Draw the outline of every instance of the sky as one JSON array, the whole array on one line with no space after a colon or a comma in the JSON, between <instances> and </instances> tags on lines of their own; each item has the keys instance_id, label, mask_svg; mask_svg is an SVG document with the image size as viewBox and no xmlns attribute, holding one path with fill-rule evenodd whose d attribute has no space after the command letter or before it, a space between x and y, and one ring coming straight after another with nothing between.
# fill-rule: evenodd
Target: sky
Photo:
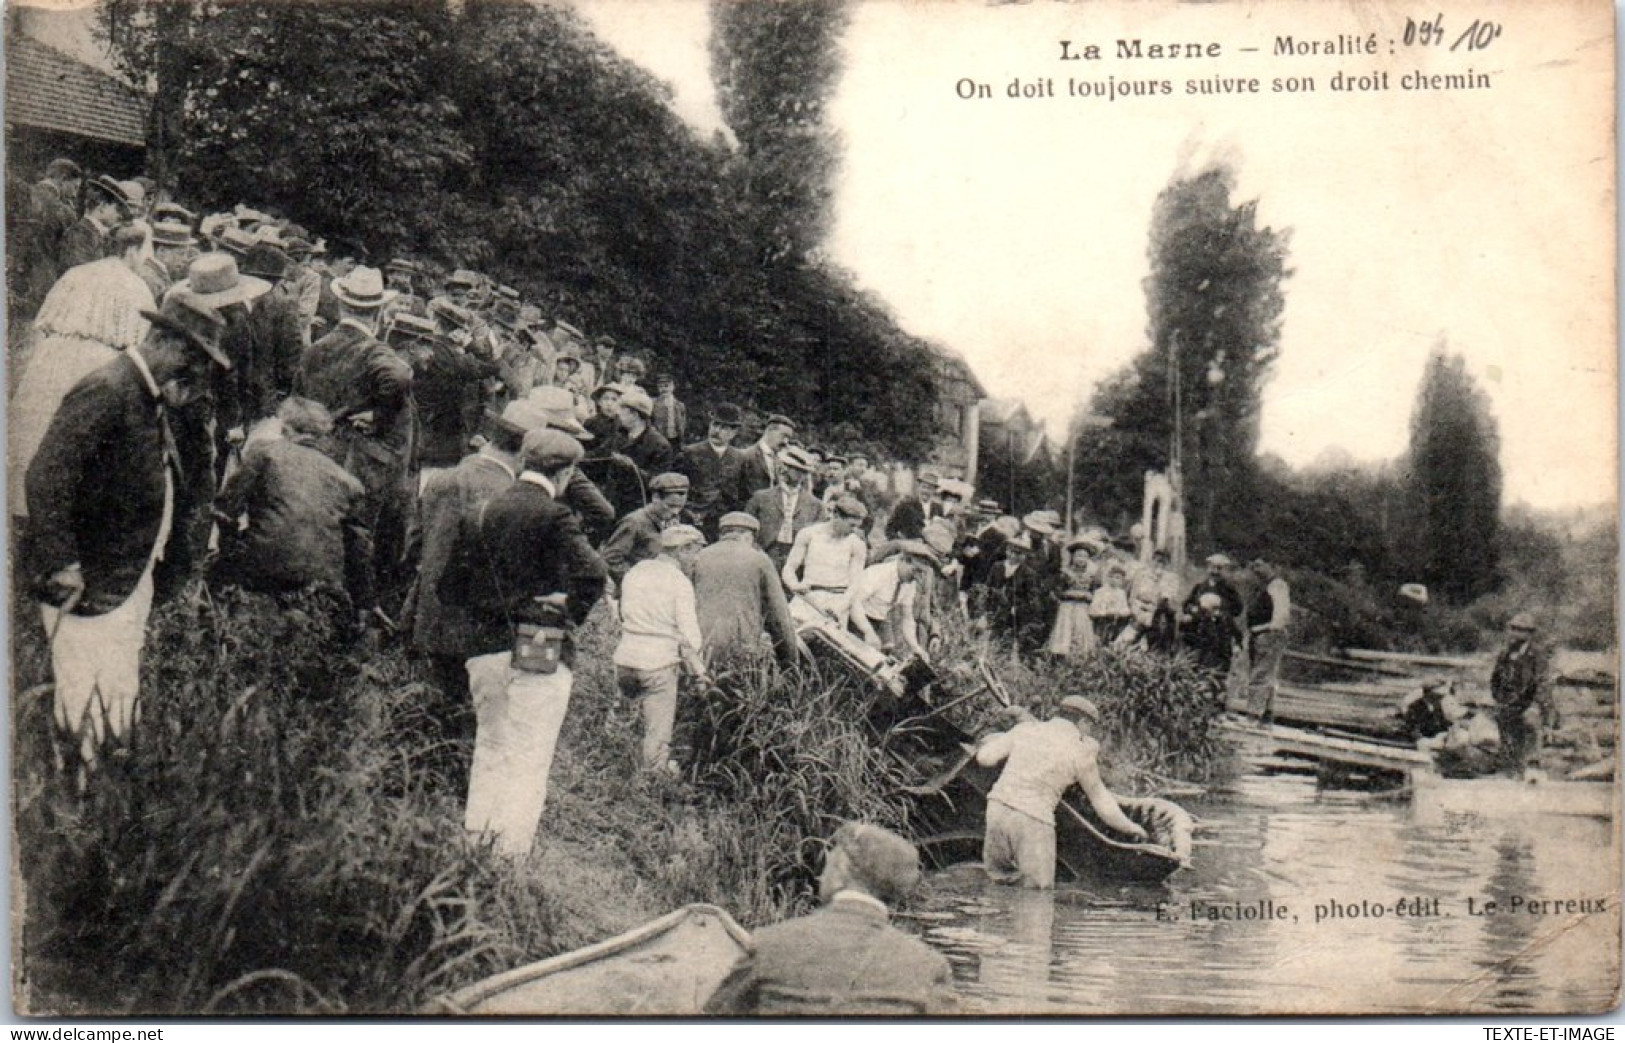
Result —
<instances>
[{"instance_id":1,"label":"sky","mask_svg":"<svg viewBox=\"0 0 1625 1043\"><path fill-rule=\"evenodd\" d=\"M992 395L1019 398L1057 434L1097 382L1145 349L1146 234L1155 197L1173 176L1219 158L1239 172L1237 202L1257 199L1261 224L1292 232L1279 363L1263 394L1262 449L1301 467L1329 454L1376 462L1402 454L1425 357L1441 341L1460 353L1490 398L1501 436L1506 500L1544 508L1617 501L1612 8L1563 3L1495 5L1502 32L1481 52L1446 49L1482 10L1444 3L1445 45L1404 47L1405 7L1379 3L1068 4L1048 0L1011 4L860 0L843 41L846 64L830 113L844 147L830 255L888 303L905 329L961 351ZM674 87L676 111L705 134L720 126L706 55L707 11L701 0L576 0L599 35ZM1276 35L1318 39L1378 33L1379 55L1286 58L1271 55ZM1219 59L1117 60L1116 39L1219 41ZM1066 80L1171 80L1174 96L1106 99L1066 97ZM1489 90L1402 91L1402 72L1466 72L1489 73ZM1185 96L1184 80L1259 77L1259 96ZM1331 74L1389 71L1387 91L1333 93ZM1012 80L1054 80L1056 97L1010 100L1004 94ZM1101 61L1058 61L1060 39L1103 44ZM1272 95L1273 78L1310 75L1317 92ZM988 84L993 99L959 99L959 80Z\"/></svg>"}]
</instances>

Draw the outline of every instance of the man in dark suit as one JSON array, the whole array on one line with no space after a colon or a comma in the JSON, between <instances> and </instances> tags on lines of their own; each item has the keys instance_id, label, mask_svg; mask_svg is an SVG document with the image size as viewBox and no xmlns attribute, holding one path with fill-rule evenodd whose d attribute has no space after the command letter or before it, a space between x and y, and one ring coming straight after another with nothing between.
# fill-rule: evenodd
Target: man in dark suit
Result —
<instances>
[{"instance_id":1,"label":"man in dark suit","mask_svg":"<svg viewBox=\"0 0 1625 1043\"><path fill-rule=\"evenodd\" d=\"M778 455L778 481L772 486L756 492L747 503L745 511L756 518L760 526L757 536L759 545L767 552L776 569L782 569L797 534L820 519L823 506L807 484L813 463L804 451L791 446Z\"/></svg>"},{"instance_id":2,"label":"man in dark suit","mask_svg":"<svg viewBox=\"0 0 1625 1043\"><path fill-rule=\"evenodd\" d=\"M77 164L65 158L51 160L42 180L31 187L27 219L12 248L21 272L23 284L19 289L23 299L22 310L31 315L39 306L62 271L59 264L62 237L77 221L75 207L83 174Z\"/></svg>"},{"instance_id":3,"label":"man in dark suit","mask_svg":"<svg viewBox=\"0 0 1625 1043\"><path fill-rule=\"evenodd\" d=\"M737 406L723 402L712 410L707 439L683 447L673 468L690 479L689 512L709 540L716 538L718 518L742 505L734 501L739 485L739 473L745 455L731 445L743 421Z\"/></svg>"},{"instance_id":4,"label":"man in dark suit","mask_svg":"<svg viewBox=\"0 0 1625 1043\"><path fill-rule=\"evenodd\" d=\"M635 510L621 519L602 548L603 558L611 577L618 585L634 565L657 556L661 549L660 533L667 527L678 523L689 493L689 481L683 476L673 471L655 476L649 483L650 501L647 506Z\"/></svg>"},{"instance_id":5,"label":"man in dark suit","mask_svg":"<svg viewBox=\"0 0 1625 1043\"><path fill-rule=\"evenodd\" d=\"M62 234L59 245L57 268L58 274L78 265L107 257L111 230L128 217L128 199L118 182L103 174L85 183L86 206L82 217Z\"/></svg>"},{"instance_id":6,"label":"man in dark suit","mask_svg":"<svg viewBox=\"0 0 1625 1043\"><path fill-rule=\"evenodd\" d=\"M868 824L847 823L835 832L818 885L824 908L810 915L758 929L750 949L706 1003L705 1013L715 1016L776 1016L925 1015L951 1013L955 1004L950 966L942 954L890 925L888 905L908 895L920 877L917 851L911 843L886 829Z\"/></svg>"},{"instance_id":7,"label":"man in dark suit","mask_svg":"<svg viewBox=\"0 0 1625 1043\"><path fill-rule=\"evenodd\" d=\"M517 480L521 442L532 425L525 422L523 403L510 403L500 417L487 413L483 429L485 444L451 468L436 471L426 478L419 502L420 565L417 579L402 618L412 649L426 656L438 694L424 707L427 724L425 738L439 748L431 766L441 776L446 792L464 794L476 727L466 662L476 654L478 628L467 604L453 603L442 596L442 583L463 526L477 515L482 506Z\"/></svg>"},{"instance_id":8,"label":"man in dark suit","mask_svg":"<svg viewBox=\"0 0 1625 1043\"><path fill-rule=\"evenodd\" d=\"M759 441L744 451L734 503L748 505L752 496L760 490L773 487L778 478L778 455L795 432L795 424L786 417L776 414L768 417Z\"/></svg>"},{"instance_id":9,"label":"man in dark suit","mask_svg":"<svg viewBox=\"0 0 1625 1043\"><path fill-rule=\"evenodd\" d=\"M381 274L374 268L358 267L330 284L342 315L335 329L303 351L298 378L300 393L327 406L336 424L332 454L367 490L365 521L375 536L374 574L394 566L403 552L408 499L405 491L414 425L411 393L414 375L410 365L377 338L379 310L395 293L384 288Z\"/></svg>"},{"instance_id":10,"label":"man in dark suit","mask_svg":"<svg viewBox=\"0 0 1625 1043\"><path fill-rule=\"evenodd\" d=\"M219 343L225 325L216 312L186 292L172 293L160 312L143 311L152 327L145 341L80 380L63 401L27 471L26 488L30 514L21 572L41 602L45 629L50 634L57 724L79 738L82 757L92 763L103 739L123 739L133 723L145 626L157 590L176 586L169 577L185 577L192 555L184 520L207 483L207 461L181 458L169 411L183 409L206 394L213 367L230 367Z\"/></svg>"},{"instance_id":11,"label":"man in dark suit","mask_svg":"<svg viewBox=\"0 0 1625 1043\"><path fill-rule=\"evenodd\" d=\"M604 562L591 550L573 512L554 496L584 455L580 442L561 432L545 428L527 433L522 445L520 479L488 501L483 509L464 519L456 553L463 599L472 611L476 632L467 668L478 723L464 823L469 832L493 835L498 852L523 858L530 851L545 798L554 747L567 710L572 679L568 636L559 636L559 655L544 662L515 659L514 649L529 637L542 638L583 622L605 588Z\"/></svg>"}]
</instances>

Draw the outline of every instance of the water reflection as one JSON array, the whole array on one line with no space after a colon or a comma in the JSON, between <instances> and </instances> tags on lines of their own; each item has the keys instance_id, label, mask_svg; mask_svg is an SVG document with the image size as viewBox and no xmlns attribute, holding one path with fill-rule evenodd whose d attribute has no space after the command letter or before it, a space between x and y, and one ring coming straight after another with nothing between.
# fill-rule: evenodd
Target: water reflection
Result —
<instances>
[{"instance_id":1,"label":"water reflection","mask_svg":"<svg viewBox=\"0 0 1625 1043\"><path fill-rule=\"evenodd\" d=\"M1609 823L1582 817L1504 820L1488 813L1440 814L1426 807L1318 790L1310 779L1253 777L1241 780L1232 791L1190 808L1201 820L1194 867L1157 886L1069 885L1051 894L994 886L978 871L961 869L939 874L918 924L929 942L948 953L968 1009L988 1013L1260 1013L1598 1010L1610 1005L1619 975L1618 902L1601 914L1530 915L1529 900L1612 897L1618 890L1618 857ZM1499 902L1496 915L1480 915L1489 901Z\"/></svg>"}]
</instances>

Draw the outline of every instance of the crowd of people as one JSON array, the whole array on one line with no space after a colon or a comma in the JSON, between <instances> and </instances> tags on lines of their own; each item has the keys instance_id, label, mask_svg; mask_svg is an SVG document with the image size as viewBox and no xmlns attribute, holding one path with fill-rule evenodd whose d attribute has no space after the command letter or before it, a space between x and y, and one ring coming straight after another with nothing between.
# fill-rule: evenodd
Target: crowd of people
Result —
<instances>
[{"instance_id":1,"label":"crowd of people","mask_svg":"<svg viewBox=\"0 0 1625 1043\"><path fill-rule=\"evenodd\" d=\"M22 583L40 601L56 685L56 719L92 764L102 743L126 735L134 719L145 623L152 606L194 575L277 598L317 588L337 595L348 626L371 641L398 640L426 662L437 696L427 712L443 748L465 751L443 765L453 792L468 791L467 825L528 851L545 792L548 757L514 753L552 748L570 696L571 630L606 600L621 628L613 660L622 690L644 710L643 768L672 774L671 737L683 675L706 683L709 663L739 648L769 648L785 664L807 652L797 627L827 621L889 656L925 660L946 616L958 613L1029 654L1085 657L1104 645L1192 649L1203 666L1228 672L1234 649L1253 645L1266 672L1287 613L1286 587L1258 562L1266 588L1245 605L1222 554L1188 594L1162 551L1142 559L1098 528L1070 533L1055 510L1012 516L960 478L922 468L899 496L861 446L817 446L790 417L719 402L691 413L658 361L553 318L486 274L397 258L377 268L339 256L299 224L245 205L200 217L146 181L84 175L70 160L53 161L21 207L8 274L14 313L33 320L13 359L12 503Z\"/></svg>"}]
</instances>

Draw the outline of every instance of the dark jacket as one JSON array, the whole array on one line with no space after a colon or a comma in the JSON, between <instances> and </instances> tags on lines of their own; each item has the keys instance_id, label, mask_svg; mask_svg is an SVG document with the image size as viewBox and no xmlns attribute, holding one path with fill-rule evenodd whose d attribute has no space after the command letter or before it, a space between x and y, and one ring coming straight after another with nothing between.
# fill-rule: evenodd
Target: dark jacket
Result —
<instances>
[{"instance_id":1,"label":"dark jacket","mask_svg":"<svg viewBox=\"0 0 1625 1043\"><path fill-rule=\"evenodd\" d=\"M233 522L223 522L218 576L252 590L275 594L314 585L347 591L357 610L374 605L374 582L371 570L371 534L362 520L363 490L359 482L317 448L284 439L254 442L243 456L242 465L227 481L219 497L220 512ZM237 530L234 521L246 513L247 529Z\"/></svg>"},{"instance_id":2,"label":"dark jacket","mask_svg":"<svg viewBox=\"0 0 1625 1043\"><path fill-rule=\"evenodd\" d=\"M596 546L600 545L610 536L615 524L615 514L614 507L595 483L585 474L578 470L573 472L558 498L575 513L590 543Z\"/></svg>"},{"instance_id":3,"label":"dark jacket","mask_svg":"<svg viewBox=\"0 0 1625 1043\"><path fill-rule=\"evenodd\" d=\"M775 475L770 472L762 453L760 441L739 451L742 453L733 503L743 505L748 504L752 496L759 490L772 487L775 483Z\"/></svg>"},{"instance_id":4,"label":"dark jacket","mask_svg":"<svg viewBox=\"0 0 1625 1043\"><path fill-rule=\"evenodd\" d=\"M422 548L418 578L403 619L414 648L427 654L468 657L474 654L479 629L467 605L447 603L442 597L441 581L466 526L475 518L481 505L512 485L515 476L498 462L480 453L466 457L451 469L429 476L418 503Z\"/></svg>"},{"instance_id":5,"label":"dark jacket","mask_svg":"<svg viewBox=\"0 0 1625 1043\"><path fill-rule=\"evenodd\" d=\"M705 655L712 657L724 656L733 649L754 647L766 629L781 662L788 665L794 662L797 651L795 629L779 573L767 555L750 542L731 538L701 549L693 565L693 581Z\"/></svg>"},{"instance_id":6,"label":"dark jacket","mask_svg":"<svg viewBox=\"0 0 1625 1043\"><path fill-rule=\"evenodd\" d=\"M801 1015L828 1016L859 1015L926 1015L953 1011L952 974L947 960L929 946L890 925L885 911L841 894L830 905L807 916L764 927L754 933L749 954L740 961L704 1006L705 1014L750 1016Z\"/></svg>"},{"instance_id":7,"label":"dark jacket","mask_svg":"<svg viewBox=\"0 0 1625 1043\"><path fill-rule=\"evenodd\" d=\"M59 275L72 267L104 258L108 255L109 236L87 216L83 216L62 234L59 244L57 258L57 271Z\"/></svg>"},{"instance_id":8,"label":"dark jacket","mask_svg":"<svg viewBox=\"0 0 1625 1043\"><path fill-rule=\"evenodd\" d=\"M298 310L298 300L284 283L255 302L248 324L251 354L256 365L248 380L245 406L247 419L251 421L272 415L280 403L294 392L304 346L304 322Z\"/></svg>"},{"instance_id":9,"label":"dark jacket","mask_svg":"<svg viewBox=\"0 0 1625 1043\"><path fill-rule=\"evenodd\" d=\"M927 519L924 505L917 497L907 496L900 499L893 507L888 517L885 529L885 536L889 539L919 539L923 534L924 527Z\"/></svg>"},{"instance_id":10,"label":"dark jacket","mask_svg":"<svg viewBox=\"0 0 1625 1043\"><path fill-rule=\"evenodd\" d=\"M707 529L708 535L714 535L714 525L721 515L737 509L744 502L736 500L743 457L743 452L729 445L719 455L707 440L684 446L674 463L674 469L690 479L690 491L687 503L690 511Z\"/></svg>"},{"instance_id":11,"label":"dark jacket","mask_svg":"<svg viewBox=\"0 0 1625 1043\"><path fill-rule=\"evenodd\" d=\"M469 442L480 424L483 381L497 372L496 364L483 360L446 342L437 342L430 349L413 354L413 393L422 430L420 461L425 467L450 467L469 453Z\"/></svg>"},{"instance_id":12,"label":"dark jacket","mask_svg":"<svg viewBox=\"0 0 1625 1043\"><path fill-rule=\"evenodd\" d=\"M632 460L643 474L645 481L670 470L672 463L672 448L666 438L650 425L642 431L637 438L629 441L622 438L615 449Z\"/></svg>"},{"instance_id":13,"label":"dark jacket","mask_svg":"<svg viewBox=\"0 0 1625 1043\"><path fill-rule=\"evenodd\" d=\"M660 534L664 526L651 516L648 508L640 508L622 518L602 548L603 559L611 577L618 585L634 565L658 555L661 547Z\"/></svg>"},{"instance_id":14,"label":"dark jacket","mask_svg":"<svg viewBox=\"0 0 1625 1043\"><path fill-rule=\"evenodd\" d=\"M99 615L118 607L136 587L152 555L162 520L165 487L164 412L128 355L122 355L83 378L65 397L26 473L26 489L31 516L24 553L29 580L37 585L72 563L80 563L87 588L76 614ZM196 470L183 459L172 462L175 485L174 518L158 579L160 589L167 586L162 573L185 575L193 554L184 520L194 507Z\"/></svg>"},{"instance_id":15,"label":"dark jacket","mask_svg":"<svg viewBox=\"0 0 1625 1043\"><path fill-rule=\"evenodd\" d=\"M326 405L338 425L345 426L354 418L371 413L369 438L387 450L402 451L410 439L410 401L413 382L412 370L392 349L352 325L342 325L303 351L297 384L302 394Z\"/></svg>"},{"instance_id":16,"label":"dark jacket","mask_svg":"<svg viewBox=\"0 0 1625 1043\"><path fill-rule=\"evenodd\" d=\"M582 623L606 587L604 563L588 544L572 511L534 482L521 479L491 499L484 510L464 519L453 561L442 578L442 593L469 606L477 628L472 655L489 654L512 648L514 623L534 618L534 599L558 593L568 594L567 610L571 622Z\"/></svg>"},{"instance_id":17,"label":"dark jacket","mask_svg":"<svg viewBox=\"0 0 1625 1043\"><path fill-rule=\"evenodd\" d=\"M784 511L781 488L777 485L755 492L745 508L746 512L757 518L760 523L757 539L758 545L766 550L778 542L777 538L784 520ZM791 541L803 529L819 520L822 512L822 504L805 485L800 491L791 523Z\"/></svg>"},{"instance_id":18,"label":"dark jacket","mask_svg":"<svg viewBox=\"0 0 1625 1043\"><path fill-rule=\"evenodd\" d=\"M1184 602L1183 609L1190 616L1194 617L1199 611L1199 601L1202 595L1208 593L1215 593L1221 598L1223 614L1239 622L1244 610L1244 602L1237 588L1222 576L1215 578L1205 576L1191 590Z\"/></svg>"}]
</instances>

